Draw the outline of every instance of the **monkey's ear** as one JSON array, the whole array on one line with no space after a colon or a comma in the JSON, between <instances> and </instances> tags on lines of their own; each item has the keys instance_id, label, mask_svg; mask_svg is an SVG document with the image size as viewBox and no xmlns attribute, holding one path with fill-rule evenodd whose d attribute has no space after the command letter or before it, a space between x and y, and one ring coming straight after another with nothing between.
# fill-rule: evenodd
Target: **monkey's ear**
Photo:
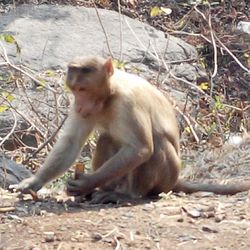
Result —
<instances>
[{"instance_id":1,"label":"monkey's ear","mask_svg":"<svg viewBox=\"0 0 250 250\"><path fill-rule=\"evenodd\" d=\"M107 59L104 65L105 69L109 76L113 75L114 71L113 62L112 64L112 59L110 58L108 59Z\"/></svg>"}]
</instances>

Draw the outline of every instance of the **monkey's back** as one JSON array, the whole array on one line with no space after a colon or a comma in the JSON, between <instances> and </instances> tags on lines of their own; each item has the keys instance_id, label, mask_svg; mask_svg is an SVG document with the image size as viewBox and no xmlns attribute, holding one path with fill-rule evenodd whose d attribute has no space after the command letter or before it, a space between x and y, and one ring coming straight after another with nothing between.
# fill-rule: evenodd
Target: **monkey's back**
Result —
<instances>
[{"instance_id":1,"label":"monkey's back","mask_svg":"<svg viewBox=\"0 0 250 250\"><path fill-rule=\"evenodd\" d=\"M133 74L127 73L119 70L115 70L112 81L116 83L116 90L122 98L118 98L118 100L124 100L124 102L128 103L127 110L124 112L127 112L127 116L133 115L133 109L140 109L145 116L149 117L151 125L153 135L158 141L165 136L170 138L176 149L179 153L179 130L178 125L173 107L169 100L164 96L162 92L152 85L147 81L140 77ZM148 126L146 121L143 126Z\"/></svg>"}]
</instances>

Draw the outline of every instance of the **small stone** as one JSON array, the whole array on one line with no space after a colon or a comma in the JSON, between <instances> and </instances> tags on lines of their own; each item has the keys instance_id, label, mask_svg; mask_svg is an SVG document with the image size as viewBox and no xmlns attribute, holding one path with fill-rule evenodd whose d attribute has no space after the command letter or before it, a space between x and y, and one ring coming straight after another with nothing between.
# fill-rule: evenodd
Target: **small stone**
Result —
<instances>
[{"instance_id":1,"label":"small stone","mask_svg":"<svg viewBox=\"0 0 250 250\"><path fill-rule=\"evenodd\" d=\"M95 241L99 241L103 239L101 238L103 238L101 234L97 233L96 233L92 235L92 240Z\"/></svg>"},{"instance_id":2,"label":"small stone","mask_svg":"<svg viewBox=\"0 0 250 250\"><path fill-rule=\"evenodd\" d=\"M180 218L179 219L178 217L177 222L183 222L184 220L182 217Z\"/></svg>"},{"instance_id":3,"label":"small stone","mask_svg":"<svg viewBox=\"0 0 250 250\"><path fill-rule=\"evenodd\" d=\"M223 214L215 216L215 219L214 217L215 222L219 223L220 222L225 219L226 216Z\"/></svg>"},{"instance_id":4,"label":"small stone","mask_svg":"<svg viewBox=\"0 0 250 250\"><path fill-rule=\"evenodd\" d=\"M55 239L55 233L53 232L44 232L45 240L45 242L53 242Z\"/></svg>"},{"instance_id":5,"label":"small stone","mask_svg":"<svg viewBox=\"0 0 250 250\"><path fill-rule=\"evenodd\" d=\"M214 229L211 228L207 226L203 226L202 229L204 232L214 233L218 233L218 230Z\"/></svg>"}]
</instances>

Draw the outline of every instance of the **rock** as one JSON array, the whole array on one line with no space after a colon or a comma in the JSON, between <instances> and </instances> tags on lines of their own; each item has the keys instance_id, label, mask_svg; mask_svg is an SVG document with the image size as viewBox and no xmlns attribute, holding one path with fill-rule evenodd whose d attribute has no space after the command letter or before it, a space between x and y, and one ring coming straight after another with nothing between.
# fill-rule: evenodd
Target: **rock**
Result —
<instances>
[{"instance_id":1,"label":"rock","mask_svg":"<svg viewBox=\"0 0 250 250\"><path fill-rule=\"evenodd\" d=\"M55 233L53 232L44 232L44 236L45 242L51 242L55 241Z\"/></svg>"},{"instance_id":2,"label":"rock","mask_svg":"<svg viewBox=\"0 0 250 250\"><path fill-rule=\"evenodd\" d=\"M180 39L172 36L165 37L164 33L146 24L122 15L121 20L122 39L120 35L120 15L116 12L103 9L97 10L105 30L104 34L94 8L48 5L19 5L9 12L1 15L0 22L0 29L2 34L12 34L21 48L21 54L17 56L16 47L11 44L3 43L11 61L24 64L33 70L43 72L47 69L66 69L67 64L75 55L101 55L105 57L110 56L105 35L107 34L110 47L115 58L119 58L121 53L123 62L127 63L128 70L136 73L147 79L155 79L160 69L159 82L171 83L173 79L157 59L156 55L164 58L171 72L178 77L194 82L203 79L206 75L197 63L185 62L190 59L196 60L198 56L196 49ZM52 121L57 114L51 107L55 106L55 99L53 93L45 89L37 91L36 86L25 79L27 87L24 94L20 89L16 88L12 94L15 98L12 103L20 113L16 115L17 125L16 130L25 130L30 126L29 121L35 120L38 113ZM8 110L1 113L0 124L0 138L4 136L11 131L15 120L12 113ZM33 147L37 147L36 139L31 131L30 135L18 135L24 144ZM180 103L185 104L186 94L177 90L167 91ZM10 137L4 144L5 150L15 150L14 138ZM57 76L46 79L46 84L63 83L62 77ZM26 96L36 97L32 100L33 110ZM1 84L9 91L10 84L6 84L0 80ZM0 66L0 73L6 74L6 70ZM19 115L24 113L26 118ZM176 82L171 86L177 86ZM0 58L0 63L4 59Z\"/></svg>"},{"instance_id":3,"label":"rock","mask_svg":"<svg viewBox=\"0 0 250 250\"><path fill-rule=\"evenodd\" d=\"M22 180L31 176L32 175L31 171L30 171L23 166L23 165L15 163L15 162L7 158L2 154L0 152L0 187L8 189L9 185L13 185L17 184Z\"/></svg>"},{"instance_id":4,"label":"rock","mask_svg":"<svg viewBox=\"0 0 250 250\"><path fill-rule=\"evenodd\" d=\"M8 13L1 16L0 23L0 30L5 33L14 35L21 49L21 54L22 62L28 65L30 68L38 70L62 68L65 69L67 64L74 56L81 55L97 55L110 56L105 36L97 16L95 9L90 8L67 6L43 5L20 5ZM122 27L122 39L120 36L120 17L118 13L113 11L103 9L99 9L98 12L108 38L110 47L115 58L119 58L121 52L123 62L132 62L133 67L142 70L142 74L146 77L152 76L152 72L157 73L160 65L154 56L155 52L169 62L175 62L175 71L178 77L187 77L195 82L197 75L202 75L204 73L199 69L197 74L197 68L189 63L182 63L181 61L189 59L196 59L198 54L194 47L186 43L180 39L172 36L165 38L164 33L155 29L149 25L122 15L121 17ZM7 46L8 53L16 60L16 49L12 46ZM122 51L120 46L122 43Z\"/></svg>"},{"instance_id":5,"label":"rock","mask_svg":"<svg viewBox=\"0 0 250 250\"><path fill-rule=\"evenodd\" d=\"M241 31L242 32L246 33L250 35L250 22L242 21L240 21L237 26L237 30Z\"/></svg>"}]
</instances>

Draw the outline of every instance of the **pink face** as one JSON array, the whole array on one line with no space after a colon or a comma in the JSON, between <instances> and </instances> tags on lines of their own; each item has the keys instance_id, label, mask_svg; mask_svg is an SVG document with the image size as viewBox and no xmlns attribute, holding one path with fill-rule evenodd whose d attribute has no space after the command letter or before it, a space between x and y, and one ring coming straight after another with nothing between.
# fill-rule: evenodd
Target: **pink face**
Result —
<instances>
[{"instance_id":1,"label":"pink face","mask_svg":"<svg viewBox=\"0 0 250 250\"><path fill-rule=\"evenodd\" d=\"M72 90L73 95L74 93L75 101L75 111L83 117L88 117L88 116L96 114L102 110L103 106L103 100L99 99L99 100L94 98L85 88L74 88L74 90Z\"/></svg>"},{"instance_id":2,"label":"pink face","mask_svg":"<svg viewBox=\"0 0 250 250\"><path fill-rule=\"evenodd\" d=\"M71 90L75 98L75 111L83 117L87 117L101 112L104 107L104 103L106 98L110 95L110 87L108 83L109 78L113 75L114 70L111 59L103 59L94 57L89 59L79 58L69 64L68 69L67 77L66 81L68 86Z\"/></svg>"}]
</instances>

